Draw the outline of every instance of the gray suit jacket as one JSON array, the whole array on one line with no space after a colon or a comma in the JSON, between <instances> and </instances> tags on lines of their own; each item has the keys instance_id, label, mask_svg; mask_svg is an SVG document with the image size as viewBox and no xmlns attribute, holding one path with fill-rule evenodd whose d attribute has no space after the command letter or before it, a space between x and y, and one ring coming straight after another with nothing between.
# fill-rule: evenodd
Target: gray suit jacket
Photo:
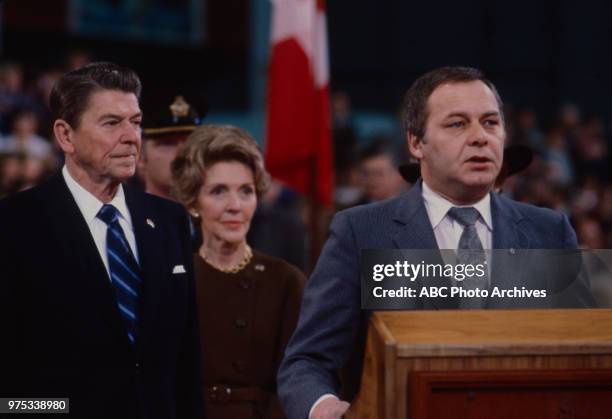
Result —
<instances>
[{"instance_id":1,"label":"gray suit jacket","mask_svg":"<svg viewBox=\"0 0 612 419\"><path fill-rule=\"evenodd\" d=\"M369 313L361 308L360 265L360 249L437 249L437 243L423 202L421 184L418 184L402 196L391 200L353 208L338 213L332 223L329 236L313 273L306 286L298 326L289 344L278 374L278 392L288 419L304 419L315 401L325 393L338 394L340 383L339 371L344 368L352 376L343 382L342 397L350 399L358 388L361 365ZM493 248L498 249L577 249L576 236L566 216L550 210L516 202L491 193L491 206L493 225ZM578 289L568 293L577 296L571 302L558 305L585 307L593 303L587 286L569 284ZM413 308L418 309L457 308L457 302L447 298L421 301ZM514 274L507 278L491 279L504 282L520 281Z\"/></svg>"}]
</instances>

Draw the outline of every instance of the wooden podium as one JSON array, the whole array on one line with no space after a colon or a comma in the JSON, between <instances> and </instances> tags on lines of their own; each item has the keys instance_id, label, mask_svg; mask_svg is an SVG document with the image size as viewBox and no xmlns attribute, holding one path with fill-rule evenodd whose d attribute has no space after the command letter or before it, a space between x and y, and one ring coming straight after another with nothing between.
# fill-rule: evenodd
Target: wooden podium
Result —
<instances>
[{"instance_id":1,"label":"wooden podium","mask_svg":"<svg viewBox=\"0 0 612 419\"><path fill-rule=\"evenodd\" d=\"M592 310L509 310L378 312L373 314L370 320L360 393L353 402L347 418L407 419L559 419L612 419L612 309Z\"/></svg>"}]
</instances>

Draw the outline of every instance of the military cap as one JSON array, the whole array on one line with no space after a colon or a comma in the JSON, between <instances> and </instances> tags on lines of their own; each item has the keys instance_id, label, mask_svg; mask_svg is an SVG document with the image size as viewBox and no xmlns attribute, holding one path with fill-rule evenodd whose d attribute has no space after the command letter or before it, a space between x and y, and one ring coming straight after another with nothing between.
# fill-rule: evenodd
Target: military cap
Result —
<instances>
[{"instance_id":1,"label":"military cap","mask_svg":"<svg viewBox=\"0 0 612 419\"><path fill-rule=\"evenodd\" d=\"M143 121L143 138L158 136L170 134L179 134L183 133L188 134L194 131L200 123L200 117L197 111L185 100L183 96L179 95L174 98L173 102L159 110L150 112L145 111Z\"/></svg>"}]
</instances>

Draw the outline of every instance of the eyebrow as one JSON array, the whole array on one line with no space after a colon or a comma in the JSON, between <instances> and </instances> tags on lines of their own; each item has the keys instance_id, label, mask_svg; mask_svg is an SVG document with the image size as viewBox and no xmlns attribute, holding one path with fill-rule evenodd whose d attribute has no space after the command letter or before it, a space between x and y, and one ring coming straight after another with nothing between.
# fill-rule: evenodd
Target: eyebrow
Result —
<instances>
[{"instance_id":1,"label":"eyebrow","mask_svg":"<svg viewBox=\"0 0 612 419\"><path fill-rule=\"evenodd\" d=\"M98 120L109 119L124 119L124 117L120 115L109 113L108 114L104 114L99 117ZM139 112L135 114L128 117L127 116L128 119L141 118L142 116L142 112Z\"/></svg>"},{"instance_id":2,"label":"eyebrow","mask_svg":"<svg viewBox=\"0 0 612 419\"><path fill-rule=\"evenodd\" d=\"M461 117L467 119L469 119L469 115L467 113L463 112L453 112L447 115L446 115L444 119L446 119L454 117ZM484 118L494 116L500 117L501 116L499 112L497 111L488 111L481 115L480 118Z\"/></svg>"},{"instance_id":3,"label":"eyebrow","mask_svg":"<svg viewBox=\"0 0 612 419\"><path fill-rule=\"evenodd\" d=\"M220 186L227 186L234 185L233 183L223 182L218 182L216 183L212 183L208 185L209 187ZM255 185L255 182L253 180L252 182L248 182L237 184L237 186L251 186Z\"/></svg>"},{"instance_id":4,"label":"eyebrow","mask_svg":"<svg viewBox=\"0 0 612 419\"><path fill-rule=\"evenodd\" d=\"M492 116L501 117L501 116L500 112L496 111L490 111L485 113L484 113L482 117L490 117Z\"/></svg>"}]
</instances>

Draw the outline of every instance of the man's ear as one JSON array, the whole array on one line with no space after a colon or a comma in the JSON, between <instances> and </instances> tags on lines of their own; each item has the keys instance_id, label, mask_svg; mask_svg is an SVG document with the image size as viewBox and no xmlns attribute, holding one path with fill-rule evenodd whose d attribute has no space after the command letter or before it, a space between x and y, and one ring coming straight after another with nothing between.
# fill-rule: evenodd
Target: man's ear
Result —
<instances>
[{"instance_id":1,"label":"man's ear","mask_svg":"<svg viewBox=\"0 0 612 419\"><path fill-rule=\"evenodd\" d=\"M71 126L65 121L61 119L56 119L53 125L53 129L54 135L60 147L65 154L70 154L74 153L75 148L73 143L74 139L74 132Z\"/></svg>"},{"instance_id":2,"label":"man's ear","mask_svg":"<svg viewBox=\"0 0 612 419\"><path fill-rule=\"evenodd\" d=\"M421 138L411 133L407 133L407 141L409 150L412 156L419 160L423 159L423 154L422 150L423 142Z\"/></svg>"}]
</instances>

